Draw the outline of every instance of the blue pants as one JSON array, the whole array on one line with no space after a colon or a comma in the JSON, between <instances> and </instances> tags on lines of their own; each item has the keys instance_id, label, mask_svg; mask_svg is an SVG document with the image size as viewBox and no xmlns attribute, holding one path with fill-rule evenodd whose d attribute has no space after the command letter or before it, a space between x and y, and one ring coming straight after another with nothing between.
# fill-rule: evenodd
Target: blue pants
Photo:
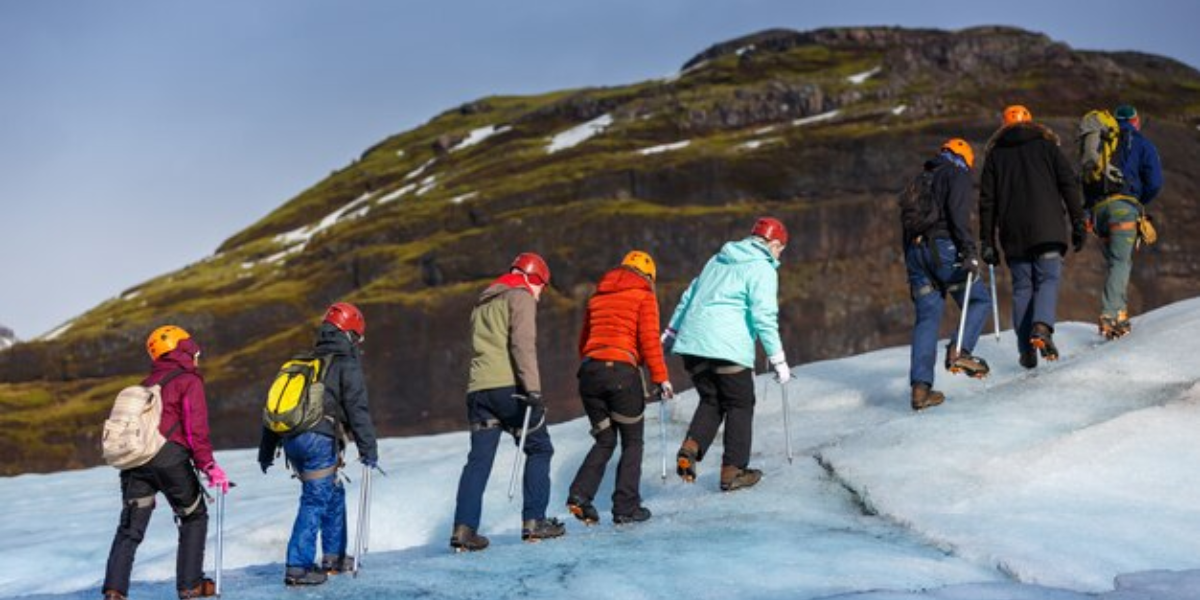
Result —
<instances>
[{"instance_id":1,"label":"blue pants","mask_svg":"<svg viewBox=\"0 0 1200 600\"><path fill-rule=\"evenodd\" d=\"M957 264L957 250L950 239L940 238L932 240L932 249L929 245L905 244L905 259L909 283L916 314L912 338L910 366L910 384L923 383L933 386L937 354L938 333L944 310L946 292L961 308L964 298L967 271ZM972 351L982 331L991 308L990 295L981 282L973 281L961 349L968 353ZM950 339L957 341L957 327ZM938 254L936 261L934 257L933 248Z\"/></svg>"},{"instance_id":2,"label":"blue pants","mask_svg":"<svg viewBox=\"0 0 1200 600\"><path fill-rule=\"evenodd\" d=\"M515 387L505 387L469 393L467 397L468 420L471 428L471 448L460 478L454 524L465 525L478 530L481 518L482 501L502 434L506 431L511 432L516 443L523 424L525 405L514 398ZM523 520L544 519L550 492L550 462L554 451L544 419L544 411L535 409L530 420L530 431L526 438L524 451L526 458L523 482Z\"/></svg>"},{"instance_id":3,"label":"blue pants","mask_svg":"<svg viewBox=\"0 0 1200 600\"><path fill-rule=\"evenodd\" d=\"M344 488L335 473L320 479L302 482L300 504L287 549L287 567L316 567L315 556L318 533L321 538L323 555L328 557L345 555L347 543L345 492ZM285 439L284 450L292 469L301 474L331 467L338 462L337 442L330 436L310 431Z\"/></svg>"},{"instance_id":4,"label":"blue pants","mask_svg":"<svg viewBox=\"0 0 1200 600\"><path fill-rule=\"evenodd\" d=\"M1007 263L1011 273L1013 290L1013 324L1020 352L1025 353L1032 352L1033 348L1029 341L1034 323L1043 323L1053 331L1056 320L1056 308L1063 258L1060 253L1052 251L1040 255L1035 259L1009 259Z\"/></svg>"}]
</instances>

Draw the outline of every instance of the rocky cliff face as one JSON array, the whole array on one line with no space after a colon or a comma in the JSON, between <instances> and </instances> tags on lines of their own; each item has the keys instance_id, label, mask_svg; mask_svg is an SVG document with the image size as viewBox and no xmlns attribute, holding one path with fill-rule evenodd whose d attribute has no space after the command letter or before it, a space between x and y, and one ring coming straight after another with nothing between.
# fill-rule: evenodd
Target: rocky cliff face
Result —
<instances>
[{"instance_id":1,"label":"rocky cliff face","mask_svg":"<svg viewBox=\"0 0 1200 600\"><path fill-rule=\"evenodd\" d=\"M0 325L0 352L14 345L18 340L13 330L2 325Z\"/></svg>"},{"instance_id":2,"label":"rocky cliff face","mask_svg":"<svg viewBox=\"0 0 1200 600\"><path fill-rule=\"evenodd\" d=\"M281 360L306 347L326 303L343 299L360 304L368 319L366 367L376 422L386 436L460 429L468 358L467 317L476 294L522 250L539 250L552 265L556 287L543 297L539 312L540 356L552 420L581 415L575 391L576 345L582 308L597 278L630 248L647 249L660 265L659 295L666 318L683 288L725 240L743 238L757 215L773 214L793 232L781 272L781 328L793 363L833 357L907 342L912 315L900 254L895 193L946 137L964 136L981 152L1005 104L1021 102L1070 141L1076 118L1090 108L1132 101L1148 119L1145 131L1163 153L1168 185L1154 209L1163 243L1139 254L1131 292L1135 312L1194 295L1200 267L1200 241L1186 233L1200 225L1199 185L1192 177L1200 165L1200 73L1169 59L1137 54L1080 52L1040 35L1002 27L944 31L873 28L765 32L714 46L688 61L677 77L614 88L574 90L534 97L490 97L448 111L416 129L390 137L261 221L232 237L211 258L139 286L77 319L55 340L20 344L0 356L0 462L5 473L95 464L94 436L114 394L146 368L141 341L154 326L172 321L192 331L204 346L216 443L222 447L252 445L257 438L259 400ZM1102 264L1094 246L1069 259L1059 318L1092 321L1097 311ZM1015 348L983 348L988 360L1016 360ZM672 364L676 387L689 385L678 364Z\"/></svg>"}]
</instances>

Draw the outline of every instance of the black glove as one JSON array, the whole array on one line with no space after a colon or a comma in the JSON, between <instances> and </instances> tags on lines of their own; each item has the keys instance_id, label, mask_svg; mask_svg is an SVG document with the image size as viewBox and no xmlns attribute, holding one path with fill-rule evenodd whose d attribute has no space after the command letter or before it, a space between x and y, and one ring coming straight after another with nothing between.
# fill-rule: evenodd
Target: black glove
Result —
<instances>
[{"instance_id":1,"label":"black glove","mask_svg":"<svg viewBox=\"0 0 1200 600\"><path fill-rule=\"evenodd\" d=\"M362 464L369 468L376 468L378 464L378 457L375 455L363 455L358 458Z\"/></svg>"},{"instance_id":2,"label":"black glove","mask_svg":"<svg viewBox=\"0 0 1200 600\"><path fill-rule=\"evenodd\" d=\"M529 392L525 395L516 394L515 398L519 401L535 409L544 409L544 402L540 392L535 391L533 392Z\"/></svg>"},{"instance_id":3,"label":"black glove","mask_svg":"<svg viewBox=\"0 0 1200 600\"><path fill-rule=\"evenodd\" d=\"M1073 223L1072 238L1072 244L1075 252L1081 251L1085 243L1087 235L1087 224L1086 220L1081 218L1077 220Z\"/></svg>"},{"instance_id":4,"label":"black glove","mask_svg":"<svg viewBox=\"0 0 1200 600\"><path fill-rule=\"evenodd\" d=\"M989 265L995 266L999 264L999 257L994 247L990 245L983 245L980 258L983 262Z\"/></svg>"},{"instance_id":5,"label":"black glove","mask_svg":"<svg viewBox=\"0 0 1200 600\"><path fill-rule=\"evenodd\" d=\"M973 277L977 282L983 278L982 265L979 259L974 254L970 254L962 258L962 268L973 276Z\"/></svg>"}]
</instances>

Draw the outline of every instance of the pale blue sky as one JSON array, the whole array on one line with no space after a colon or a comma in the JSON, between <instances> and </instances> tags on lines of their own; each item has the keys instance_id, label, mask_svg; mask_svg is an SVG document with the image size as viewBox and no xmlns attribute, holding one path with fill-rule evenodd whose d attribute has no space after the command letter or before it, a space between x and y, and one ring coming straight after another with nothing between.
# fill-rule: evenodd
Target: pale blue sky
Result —
<instances>
[{"instance_id":1,"label":"pale blue sky","mask_svg":"<svg viewBox=\"0 0 1200 600\"><path fill-rule=\"evenodd\" d=\"M580 86L622 84L665 75L713 43L771 27L801 29L845 25L895 25L952 29L984 24L1007 24L1042 32L1077 48L1152 52L1200 66L1200 5L1185 0L938 2L890 0L786 1L644 0L499 2L495 0L382 1L330 0L124 0L117 2L57 0L0 0L0 320L24 339L40 335L127 288L210 255L220 243L387 136L416 126L443 110L484 95L533 93Z\"/></svg>"}]
</instances>

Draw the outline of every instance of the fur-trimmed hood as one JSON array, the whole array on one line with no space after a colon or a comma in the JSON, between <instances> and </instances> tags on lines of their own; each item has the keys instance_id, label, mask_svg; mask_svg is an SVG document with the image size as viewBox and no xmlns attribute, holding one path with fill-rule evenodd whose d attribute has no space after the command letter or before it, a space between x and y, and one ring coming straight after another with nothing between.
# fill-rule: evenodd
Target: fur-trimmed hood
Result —
<instances>
[{"instance_id":1,"label":"fur-trimmed hood","mask_svg":"<svg viewBox=\"0 0 1200 600\"><path fill-rule=\"evenodd\" d=\"M1057 146L1061 146L1061 140L1055 132L1043 124L1035 122L1022 122L1013 125L1002 127L995 132L986 144L988 153L995 147L1018 146L1035 140L1044 139L1052 142Z\"/></svg>"}]
</instances>

